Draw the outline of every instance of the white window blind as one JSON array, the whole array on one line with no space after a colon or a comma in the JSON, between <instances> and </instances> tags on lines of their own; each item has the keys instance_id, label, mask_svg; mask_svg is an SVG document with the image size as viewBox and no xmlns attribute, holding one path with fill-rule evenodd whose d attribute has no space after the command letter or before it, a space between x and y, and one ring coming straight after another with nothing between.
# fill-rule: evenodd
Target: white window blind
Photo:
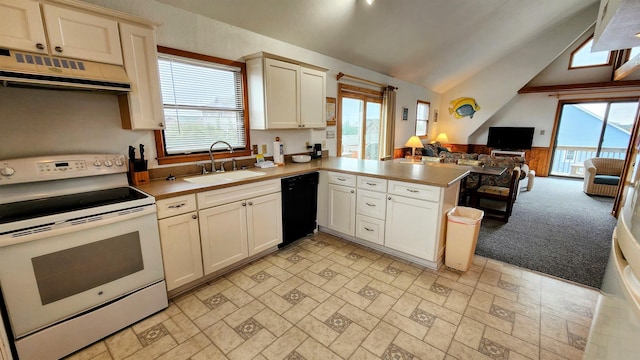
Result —
<instances>
[{"instance_id":1,"label":"white window blind","mask_svg":"<svg viewBox=\"0 0 640 360\"><path fill-rule=\"evenodd\" d=\"M426 136L428 129L428 124L430 109L430 103L419 101L417 103L416 126L416 131L415 136Z\"/></svg>"},{"instance_id":2,"label":"white window blind","mask_svg":"<svg viewBox=\"0 0 640 360\"><path fill-rule=\"evenodd\" d=\"M234 149L246 148L242 78L242 72L240 68L214 63L189 59L166 54L159 54L159 71L165 118L164 138L167 155L184 154L207 151L212 143L219 140L227 141ZM227 149L222 143L216 150Z\"/></svg>"}]
</instances>

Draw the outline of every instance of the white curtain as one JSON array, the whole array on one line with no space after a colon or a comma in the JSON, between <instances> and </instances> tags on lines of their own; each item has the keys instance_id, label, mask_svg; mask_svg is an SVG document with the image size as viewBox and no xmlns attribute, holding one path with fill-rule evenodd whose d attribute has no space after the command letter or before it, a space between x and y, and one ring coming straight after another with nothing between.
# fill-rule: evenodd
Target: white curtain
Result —
<instances>
[{"instance_id":1,"label":"white curtain","mask_svg":"<svg viewBox=\"0 0 640 360\"><path fill-rule=\"evenodd\" d=\"M379 158L383 160L389 160L393 159L394 151L394 143L396 98L395 87L391 86L387 86L384 90L383 94L382 109L382 119L380 137Z\"/></svg>"}]
</instances>

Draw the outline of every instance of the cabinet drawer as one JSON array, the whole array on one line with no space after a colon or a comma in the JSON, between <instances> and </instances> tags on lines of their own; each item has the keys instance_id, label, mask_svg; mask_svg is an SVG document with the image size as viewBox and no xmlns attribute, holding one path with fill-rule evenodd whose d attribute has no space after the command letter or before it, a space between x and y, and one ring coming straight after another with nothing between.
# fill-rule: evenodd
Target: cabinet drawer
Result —
<instances>
[{"instance_id":1,"label":"cabinet drawer","mask_svg":"<svg viewBox=\"0 0 640 360\"><path fill-rule=\"evenodd\" d=\"M378 244L383 245L384 243L385 224L383 220L377 219L362 215L358 214L356 216L356 237L364 240L372 242Z\"/></svg>"},{"instance_id":2,"label":"cabinet drawer","mask_svg":"<svg viewBox=\"0 0 640 360\"><path fill-rule=\"evenodd\" d=\"M439 201L441 189L440 187L418 184L403 182L393 181L389 181L388 188L388 193L391 194L404 196L417 199L432 201L436 202Z\"/></svg>"},{"instance_id":3,"label":"cabinet drawer","mask_svg":"<svg viewBox=\"0 0 640 360\"><path fill-rule=\"evenodd\" d=\"M364 190L357 190L357 213L363 215L370 216L381 220L385 220L386 206L386 194L372 191Z\"/></svg>"},{"instance_id":4,"label":"cabinet drawer","mask_svg":"<svg viewBox=\"0 0 640 360\"><path fill-rule=\"evenodd\" d=\"M179 196L166 199L158 200L156 203L157 211L157 215L158 219L161 219L190 212L195 211L197 207L196 204L196 197L194 193L189 195Z\"/></svg>"},{"instance_id":5,"label":"cabinet drawer","mask_svg":"<svg viewBox=\"0 0 640 360\"><path fill-rule=\"evenodd\" d=\"M328 181L329 183L341 185L346 186L355 187L356 185L356 180L357 176L355 175L341 173L333 172L329 172L328 175Z\"/></svg>"},{"instance_id":6,"label":"cabinet drawer","mask_svg":"<svg viewBox=\"0 0 640 360\"><path fill-rule=\"evenodd\" d=\"M197 202L199 210L236 201L245 200L249 198L277 192L280 192L281 188L281 183L280 179L274 179L241 185L203 192L197 194Z\"/></svg>"},{"instance_id":7,"label":"cabinet drawer","mask_svg":"<svg viewBox=\"0 0 640 360\"><path fill-rule=\"evenodd\" d=\"M387 192L387 180L383 179L375 178L371 177L357 176L357 187L360 189L364 189L374 191L383 192Z\"/></svg>"}]
</instances>

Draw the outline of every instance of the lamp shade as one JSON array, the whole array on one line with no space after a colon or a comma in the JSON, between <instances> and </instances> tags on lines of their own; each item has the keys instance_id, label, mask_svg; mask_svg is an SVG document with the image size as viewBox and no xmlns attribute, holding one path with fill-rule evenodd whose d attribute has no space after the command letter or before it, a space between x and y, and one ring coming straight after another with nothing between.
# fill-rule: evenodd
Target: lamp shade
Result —
<instances>
[{"instance_id":1,"label":"lamp shade","mask_svg":"<svg viewBox=\"0 0 640 360\"><path fill-rule=\"evenodd\" d=\"M418 136L413 136L408 139L408 140L404 145L405 147L418 148L424 148L424 146L422 142Z\"/></svg>"},{"instance_id":2,"label":"lamp shade","mask_svg":"<svg viewBox=\"0 0 640 360\"><path fill-rule=\"evenodd\" d=\"M434 141L438 142L445 143L449 142L449 140L446 134L447 133L440 133L436 138Z\"/></svg>"}]
</instances>

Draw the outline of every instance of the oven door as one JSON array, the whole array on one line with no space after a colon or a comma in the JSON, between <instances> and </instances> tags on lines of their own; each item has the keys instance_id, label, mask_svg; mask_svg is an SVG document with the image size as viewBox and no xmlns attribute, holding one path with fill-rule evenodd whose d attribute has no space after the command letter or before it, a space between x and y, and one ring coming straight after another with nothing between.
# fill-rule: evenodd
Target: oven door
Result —
<instances>
[{"instance_id":1,"label":"oven door","mask_svg":"<svg viewBox=\"0 0 640 360\"><path fill-rule=\"evenodd\" d=\"M73 316L164 279L155 205L151 205L128 212L96 217L95 221L85 221L81 224L65 226L0 242L0 285L15 338L19 338L57 322Z\"/></svg>"}]
</instances>

